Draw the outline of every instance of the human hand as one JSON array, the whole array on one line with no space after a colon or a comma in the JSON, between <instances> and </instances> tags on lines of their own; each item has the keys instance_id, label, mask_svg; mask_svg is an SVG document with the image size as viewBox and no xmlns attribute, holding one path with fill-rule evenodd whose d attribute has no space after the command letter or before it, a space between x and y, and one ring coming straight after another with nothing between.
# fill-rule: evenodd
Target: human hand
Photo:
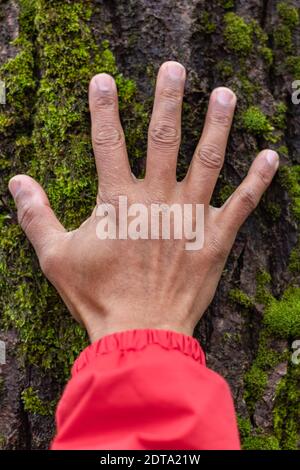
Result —
<instances>
[{"instance_id":1,"label":"human hand","mask_svg":"<svg viewBox=\"0 0 300 470\"><path fill-rule=\"evenodd\" d=\"M241 225L256 206L274 176L279 164L278 155L270 150L262 151L254 161L246 178L221 208L213 208L209 204L223 162L237 97L227 88L218 88L212 92L203 132L184 181L176 182L176 168L181 132L181 112L186 70L177 62L165 62L160 69L157 80L154 108L149 129L146 172L145 180L138 180L132 175L128 160L124 137L119 118L117 92L114 80L106 74L98 75L91 80L89 95L92 124L92 139L99 180L97 204L119 205L119 196L127 196L128 204L139 203L149 207L152 203L177 204L204 204L204 245L201 250L189 251L185 249L186 239L155 240L151 239L113 239L99 240L97 233L97 205L89 218L76 230L67 233L50 207L46 194L37 182L25 175L18 175L10 180L9 187L17 206L19 222L36 251L42 271L56 288L73 316L85 326L92 342L107 334L129 329L153 328L170 330L190 334L212 300L228 255Z\"/></svg>"}]
</instances>

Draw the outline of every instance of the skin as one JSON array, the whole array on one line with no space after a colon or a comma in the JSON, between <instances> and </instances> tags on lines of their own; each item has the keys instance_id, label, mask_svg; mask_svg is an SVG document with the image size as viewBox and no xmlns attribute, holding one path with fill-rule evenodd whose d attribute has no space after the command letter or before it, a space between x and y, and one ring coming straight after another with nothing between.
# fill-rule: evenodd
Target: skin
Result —
<instances>
[{"instance_id":1,"label":"skin","mask_svg":"<svg viewBox=\"0 0 300 470\"><path fill-rule=\"evenodd\" d=\"M96 207L90 217L76 230L68 233L57 219L51 208L46 194L36 181L25 175L17 175L10 180L9 187L17 206L19 222L36 251L42 271L58 291L74 318L85 326L92 342L108 334L123 330L144 328L167 329L191 335L197 323L211 302L238 230L250 213L254 210L277 170L279 162L278 155L271 150L263 150L253 162L246 178L221 208L210 207L210 200L223 163L228 138L236 104L234 92L226 88L217 88L212 92L203 131L185 180L176 182L176 166L180 142L182 101L186 74L183 66L175 62L166 62L160 68L157 79L154 106L148 136L146 175L143 181L136 179L131 172L127 154L124 136L119 117L117 90L113 78L106 74L99 74L90 81L89 98L92 123L92 139L99 181L97 203L118 204L118 196L127 195L129 204L142 203L148 206L152 203L201 203L205 205L205 239L203 249L196 251L184 250L185 240L99 240L96 235L96 227L99 220L96 216Z\"/></svg>"}]
</instances>

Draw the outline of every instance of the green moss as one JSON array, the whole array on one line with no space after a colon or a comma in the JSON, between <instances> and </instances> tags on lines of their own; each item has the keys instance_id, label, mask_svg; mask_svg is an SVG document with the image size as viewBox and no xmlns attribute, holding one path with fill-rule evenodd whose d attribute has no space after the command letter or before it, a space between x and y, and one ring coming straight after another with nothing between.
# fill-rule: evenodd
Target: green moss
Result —
<instances>
[{"instance_id":1,"label":"green moss","mask_svg":"<svg viewBox=\"0 0 300 470\"><path fill-rule=\"evenodd\" d=\"M35 390L31 387L26 388L28 389L23 390L21 396L25 411L34 414L44 416L52 416L54 413L56 402L45 402L40 399L38 395L38 391Z\"/></svg>"},{"instance_id":2,"label":"green moss","mask_svg":"<svg viewBox=\"0 0 300 470\"><path fill-rule=\"evenodd\" d=\"M90 29L91 5L90 1L21 0L20 33L17 43L20 52L0 69L0 76L7 84L7 105L3 114L7 143L10 153L1 155L1 193L6 194L8 180L13 174L26 172L36 178L46 190L53 208L64 225L69 229L76 227L89 215L95 203L97 184L95 167L90 138L90 119L88 109L88 83L95 73L106 72L114 76L118 87L129 152L133 168L139 170L138 161L142 155L148 117L144 107L136 101L136 87L133 81L125 78L118 71L115 60L107 41L96 44ZM60 381L64 382L76 357L87 343L86 334L71 318L54 289L41 273L34 253L12 214L16 212L13 203L7 193L8 206L0 215L0 282L2 325L16 328L20 338L20 352L25 359L49 372Z\"/></svg>"},{"instance_id":3,"label":"green moss","mask_svg":"<svg viewBox=\"0 0 300 470\"><path fill-rule=\"evenodd\" d=\"M217 203L222 206L233 193L235 191L235 187L231 184L229 183L227 183L223 185L219 191L218 195L217 196Z\"/></svg>"},{"instance_id":4,"label":"green moss","mask_svg":"<svg viewBox=\"0 0 300 470\"><path fill-rule=\"evenodd\" d=\"M284 102L280 102L275 104L275 110L274 114L272 118L272 124L278 129L282 130L286 129L286 116L288 108Z\"/></svg>"},{"instance_id":5,"label":"green moss","mask_svg":"<svg viewBox=\"0 0 300 470\"><path fill-rule=\"evenodd\" d=\"M272 337L267 329L263 328L260 334L257 353L251 367L244 377L244 388L245 386L244 396L250 415L254 412L257 401L261 399L267 385L268 379L268 373L279 363L286 360L286 353L280 353L273 348L272 343ZM257 276L255 301L263 305L270 305L274 298L269 291L268 286L271 280L271 276L265 271L260 271Z\"/></svg>"},{"instance_id":6,"label":"green moss","mask_svg":"<svg viewBox=\"0 0 300 470\"><path fill-rule=\"evenodd\" d=\"M256 291L255 300L259 303L263 305L268 305L269 303L273 298L272 294L271 294L269 289L269 285L271 281L271 277L269 273L264 270L260 270L262 271L259 271L256 277Z\"/></svg>"},{"instance_id":7,"label":"green moss","mask_svg":"<svg viewBox=\"0 0 300 470\"><path fill-rule=\"evenodd\" d=\"M299 449L300 417L300 367L293 364L289 366L287 375L281 380L277 388L275 406L273 412L274 429L275 435L280 442L283 450L295 450Z\"/></svg>"},{"instance_id":8,"label":"green moss","mask_svg":"<svg viewBox=\"0 0 300 470\"><path fill-rule=\"evenodd\" d=\"M279 221L280 217L281 217L282 209L279 203L267 201L267 202L264 203L264 207L271 219L274 223L278 221Z\"/></svg>"},{"instance_id":9,"label":"green moss","mask_svg":"<svg viewBox=\"0 0 300 470\"><path fill-rule=\"evenodd\" d=\"M229 61L224 60L217 63L217 69L221 75L223 79L225 79L233 76L234 75L234 71L233 66Z\"/></svg>"},{"instance_id":10,"label":"green moss","mask_svg":"<svg viewBox=\"0 0 300 470\"><path fill-rule=\"evenodd\" d=\"M242 450L281 450L280 444L276 436L264 434L259 428L254 431L249 418L238 417L238 424L242 445Z\"/></svg>"},{"instance_id":11,"label":"green moss","mask_svg":"<svg viewBox=\"0 0 300 470\"><path fill-rule=\"evenodd\" d=\"M262 398L268 382L268 375L278 364L290 361L291 352L287 349L280 352L275 349L274 336L288 338L293 330L293 334L300 332L297 326L300 322L299 307L299 293L300 289L294 288L287 289L279 302L269 292L270 275L265 271L260 271L257 276L257 284L256 301L266 306L259 341L258 351L250 369L244 377L245 390L244 395L250 416L254 413L257 402ZM273 424L274 430L273 434L267 435L263 434L259 428L255 428L249 431L249 424L242 427L243 449L296 449L299 438L300 410L300 368L289 363L287 375L279 383L276 393L275 405L273 411Z\"/></svg>"},{"instance_id":12,"label":"green moss","mask_svg":"<svg viewBox=\"0 0 300 470\"><path fill-rule=\"evenodd\" d=\"M212 20L211 14L207 11L203 11L199 19L199 31L206 34L211 34L215 32L217 27L216 25Z\"/></svg>"},{"instance_id":13,"label":"green moss","mask_svg":"<svg viewBox=\"0 0 300 470\"><path fill-rule=\"evenodd\" d=\"M284 156L288 156L289 155L289 151L287 147L288 146L282 145L281 146L277 148L277 152L282 155Z\"/></svg>"},{"instance_id":14,"label":"green moss","mask_svg":"<svg viewBox=\"0 0 300 470\"><path fill-rule=\"evenodd\" d=\"M274 32L274 37L275 45L277 48L281 48L286 52L290 52L292 48L292 34L290 28L286 25L278 25L275 31Z\"/></svg>"},{"instance_id":15,"label":"green moss","mask_svg":"<svg viewBox=\"0 0 300 470\"><path fill-rule=\"evenodd\" d=\"M300 73L300 57L298 56L289 56L286 60L287 69L291 72L295 80L298 79L299 79Z\"/></svg>"},{"instance_id":16,"label":"green moss","mask_svg":"<svg viewBox=\"0 0 300 470\"><path fill-rule=\"evenodd\" d=\"M258 51L259 53L264 59L268 66L270 66L273 62L273 54L272 50L268 47L268 36L263 30L259 24L256 20L252 20L250 24L251 25L254 37L254 41L257 46Z\"/></svg>"},{"instance_id":17,"label":"green moss","mask_svg":"<svg viewBox=\"0 0 300 470\"><path fill-rule=\"evenodd\" d=\"M6 442L7 439L5 438L7 437L1 434L0 437L0 450L5 450Z\"/></svg>"},{"instance_id":18,"label":"green moss","mask_svg":"<svg viewBox=\"0 0 300 470\"><path fill-rule=\"evenodd\" d=\"M273 62L274 58L273 54L272 49L266 46L264 46L260 48L260 52L265 61L268 66L271 66Z\"/></svg>"},{"instance_id":19,"label":"green moss","mask_svg":"<svg viewBox=\"0 0 300 470\"><path fill-rule=\"evenodd\" d=\"M229 9L234 8L235 4L235 0L219 0L220 5L225 9Z\"/></svg>"},{"instance_id":20,"label":"green moss","mask_svg":"<svg viewBox=\"0 0 300 470\"><path fill-rule=\"evenodd\" d=\"M268 140L272 140L272 135L274 128L271 123L269 118L262 111L259 107L255 106L251 106L242 114L242 124L245 130L250 133L258 136L262 136Z\"/></svg>"},{"instance_id":21,"label":"green moss","mask_svg":"<svg viewBox=\"0 0 300 470\"><path fill-rule=\"evenodd\" d=\"M296 246L293 249L290 254L289 263L289 270L293 273L298 274L296 273L300 273L300 240L298 240L298 242Z\"/></svg>"},{"instance_id":22,"label":"green moss","mask_svg":"<svg viewBox=\"0 0 300 470\"><path fill-rule=\"evenodd\" d=\"M4 389L5 383L4 378L0 376L0 400L2 395Z\"/></svg>"},{"instance_id":23,"label":"green moss","mask_svg":"<svg viewBox=\"0 0 300 470\"><path fill-rule=\"evenodd\" d=\"M234 302L243 307L247 309L252 308L254 304L252 299L246 293L239 289L231 289L229 292L229 299Z\"/></svg>"},{"instance_id":24,"label":"green moss","mask_svg":"<svg viewBox=\"0 0 300 470\"><path fill-rule=\"evenodd\" d=\"M300 221L300 165L295 165L291 167L285 165L280 168L279 172L279 176L281 184L287 191L290 197L292 206L292 211L294 216L297 221Z\"/></svg>"},{"instance_id":25,"label":"green moss","mask_svg":"<svg viewBox=\"0 0 300 470\"><path fill-rule=\"evenodd\" d=\"M258 84L252 82L245 76L244 72L242 72L237 75L241 90L241 91L245 97L246 95L248 99L253 97L253 96L259 89L260 88Z\"/></svg>"},{"instance_id":26,"label":"green moss","mask_svg":"<svg viewBox=\"0 0 300 470\"><path fill-rule=\"evenodd\" d=\"M280 450L280 445L276 437L272 436L264 435L256 435L258 436L253 435L255 436L250 436L244 439L243 444L243 450Z\"/></svg>"},{"instance_id":27,"label":"green moss","mask_svg":"<svg viewBox=\"0 0 300 470\"><path fill-rule=\"evenodd\" d=\"M273 62L273 52L268 46L268 35L263 31L258 22L254 20L247 22L241 17L234 13L232 12L226 14L224 18L225 24L224 36L227 47L239 56L243 57L248 55L255 47L269 67Z\"/></svg>"},{"instance_id":28,"label":"green moss","mask_svg":"<svg viewBox=\"0 0 300 470\"><path fill-rule=\"evenodd\" d=\"M243 18L239 16L232 12L228 12L224 17L225 25L224 36L227 47L239 55L245 55L252 51L253 45L253 31L251 25L247 24Z\"/></svg>"},{"instance_id":29,"label":"green moss","mask_svg":"<svg viewBox=\"0 0 300 470\"><path fill-rule=\"evenodd\" d=\"M275 46L282 49L286 52L290 52L292 50L293 42L293 31L299 23L299 15L298 10L294 7L284 2L282 2L277 5L277 10L280 22L276 27L274 31L274 36Z\"/></svg>"},{"instance_id":30,"label":"green moss","mask_svg":"<svg viewBox=\"0 0 300 470\"><path fill-rule=\"evenodd\" d=\"M277 6L277 11L279 16L285 24L291 28L295 28L299 23L299 14L298 9L292 6L285 2L280 2Z\"/></svg>"},{"instance_id":31,"label":"green moss","mask_svg":"<svg viewBox=\"0 0 300 470\"><path fill-rule=\"evenodd\" d=\"M262 397L268 382L268 373L278 364L287 360L288 351L281 353L273 349L272 344L272 338L267 330L263 329L260 334L258 350L255 359L252 364L250 370L244 375L244 385L245 389L244 396L250 415L254 412L256 404Z\"/></svg>"},{"instance_id":32,"label":"green moss","mask_svg":"<svg viewBox=\"0 0 300 470\"><path fill-rule=\"evenodd\" d=\"M255 406L257 401L262 398L264 392L266 387L268 378L267 373L260 368L255 364L253 364L249 371L245 374L244 378L245 392L244 397L247 404L248 409L250 413L254 413Z\"/></svg>"},{"instance_id":33,"label":"green moss","mask_svg":"<svg viewBox=\"0 0 300 470\"><path fill-rule=\"evenodd\" d=\"M13 118L4 114L5 113L1 113L0 116L0 132L1 134L5 134L7 129L9 129L13 123Z\"/></svg>"},{"instance_id":34,"label":"green moss","mask_svg":"<svg viewBox=\"0 0 300 470\"><path fill-rule=\"evenodd\" d=\"M239 431L241 439L243 440L250 435L252 429L251 422L249 418L245 418L238 416L237 418Z\"/></svg>"},{"instance_id":35,"label":"green moss","mask_svg":"<svg viewBox=\"0 0 300 470\"><path fill-rule=\"evenodd\" d=\"M255 360L255 365L264 371L268 371L272 369L281 362L283 362L289 359L289 352L290 351L286 350L281 353L273 349L272 345L273 343L273 338L269 334L266 329L262 329L259 340L259 345L257 353Z\"/></svg>"},{"instance_id":36,"label":"green moss","mask_svg":"<svg viewBox=\"0 0 300 470\"><path fill-rule=\"evenodd\" d=\"M290 287L285 291L281 300L272 299L265 312L264 322L271 334L285 338L295 338L300 337L300 288Z\"/></svg>"}]
</instances>

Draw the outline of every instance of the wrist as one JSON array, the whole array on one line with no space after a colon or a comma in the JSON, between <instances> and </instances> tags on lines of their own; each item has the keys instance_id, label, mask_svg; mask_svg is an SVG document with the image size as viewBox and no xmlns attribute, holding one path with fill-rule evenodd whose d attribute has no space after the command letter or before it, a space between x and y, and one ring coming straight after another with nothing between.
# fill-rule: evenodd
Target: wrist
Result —
<instances>
[{"instance_id":1,"label":"wrist","mask_svg":"<svg viewBox=\"0 0 300 470\"><path fill-rule=\"evenodd\" d=\"M104 327L103 325L99 324L86 326L86 327L91 344L105 337L116 333L120 333L125 331L136 330L161 330L170 331L188 336L192 336L194 328L192 327L177 325L175 323L167 324L169 323L161 324L147 324L147 322L128 323L124 322L125 323L116 324L109 326Z\"/></svg>"}]
</instances>

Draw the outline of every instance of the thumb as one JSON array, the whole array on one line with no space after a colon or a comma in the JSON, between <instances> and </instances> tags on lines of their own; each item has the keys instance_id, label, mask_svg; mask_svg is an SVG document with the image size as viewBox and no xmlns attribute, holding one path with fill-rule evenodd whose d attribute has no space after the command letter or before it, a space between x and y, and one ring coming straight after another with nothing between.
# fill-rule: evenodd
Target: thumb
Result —
<instances>
[{"instance_id":1,"label":"thumb","mask_svg":"<svg viewBox=\"0 0 300 470\"><path fill-rule=\"evenodd\" d=\"M19 222L26 235L32 244L40 260L44 250L54 239L58 235L65 231L64 227L59 222L50 206L49 201L46 194L40 185L32 178L26 175L18 175L9 180L9 189L13 197L17 207L18 217Z\"/></svg>"}]
</instances>

